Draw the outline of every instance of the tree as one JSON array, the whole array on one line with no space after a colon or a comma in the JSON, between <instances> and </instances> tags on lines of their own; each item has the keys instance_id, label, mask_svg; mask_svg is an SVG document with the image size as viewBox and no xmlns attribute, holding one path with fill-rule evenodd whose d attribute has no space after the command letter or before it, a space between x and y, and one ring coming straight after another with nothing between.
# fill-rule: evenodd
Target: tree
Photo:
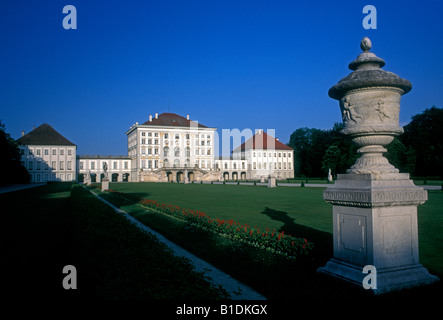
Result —
<instances>
[{"instance_id":1,"label":"tree","mask_svg":"<svg viewBox=\"0 0 443 320\"><path fill-rule=\"evenodd\" d=\"M404 134L400 136L401 142L406 146L408 155L410 160L414 158L414 152L416 158L415 169L412 173L417 176L438 176L443 177L443 141L441 137L443 137L443 109L434 106L421 113L413 116L411 122L404 127Z\"/></svg>"},{"instance_id":2,"label":"tree","mask_svg":"<svg viewBox=\"0 0 443 320\"><path fill-rule=\"evenodd\" d=\"M5 126L0 120L0 167L5 169L0 176L0 185L10 184L15 183L28 183L30 179L29 173L27 171L22 165L20 161L20 154L17 142L5 131Z\"/></svg>"}]
</instances>

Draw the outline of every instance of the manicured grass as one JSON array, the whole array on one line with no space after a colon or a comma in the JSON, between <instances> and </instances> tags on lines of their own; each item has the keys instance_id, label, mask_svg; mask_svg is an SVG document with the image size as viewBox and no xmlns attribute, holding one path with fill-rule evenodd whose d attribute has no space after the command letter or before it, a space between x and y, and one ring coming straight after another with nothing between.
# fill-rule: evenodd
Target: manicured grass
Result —
<instances>
[{"instance_id":1,"label":"manicured grass","mask_svg":"<svg viewBox=\"0 0 443 320\"><path fill-rule=\"evenodd\" d=\"M212 217L218 217L222 219L233 219L243 224L256 225L262 229L266 228L279 230L297 236L294 232L294 224L304 225L318 230L332 233L331 214L332 207L322 200L322 188L299 188L291 187L269 188L261 186L249 186L193 184L145 183L114 183L109 187L115 190L133 196L138 196L158 201L167 204L177 205L182 208L199 210Z\"/></svg>"},{"instance_id":2,"label":"manicured grass","mask_svg":"<svg viewBox=\"0 0 443 320\"><path fill-rule=\"evenodd\" d=\"M112 189L125 193L125 196L135 201L140 197L156 200L163 203L177 205L183 208L200 210L212 217L230 219L251 225L274 228L299 237L304 237L315 243L314 251L307 258L296 262L289 262L254 249L250 249L231 241L192 228L182 222L149 212L138 206L123 200L113 199L116 204L146 224L162 233L173 241L246 283L269 298L280 299L299 299L304 297L308 299L349 298L364 299L368 296L363 293L315 272L318 267L323 265L332 255L332 207L322 200L322 188L295 188L283 187L271 189L255 186L180 184L125 183L111 185ZM419 231L421 263L440 278L443 274L443 240L442 236L443 206L443 192L431 191L427 202L419 208ZM391 294L378 299L393 297L406 298L431 296L443 286L439 283L427 288L419 288ZM112 195L108 195L108 200L112 200Z\"/></svg>"},{"instance_id":3,"label":"manicured grass","mask_svg":"<svg viewBox=\"0 0 443 320\"><path fill-rule=\"evenodd\" d=\"M71 183L51 183L45 186L0 195L0 200L3 206L0 238L2 245L2 258L0 262L0 273L2 277L2 289L6 297L16 302L58 301L62 300L72 302L72 299L117 299L121 300L150 299L216 299L225 298L224 291L214 287L200 274L195 272L192 265L185 259L174 256L167 247L153 237L142 232L125 218L103 203L82 187L77 185L71 189ZM62 285L62 280L66 276L62 271L65 265L72 265L77 268L77 290L65 290Z\"/></svg>"}]
</instances>

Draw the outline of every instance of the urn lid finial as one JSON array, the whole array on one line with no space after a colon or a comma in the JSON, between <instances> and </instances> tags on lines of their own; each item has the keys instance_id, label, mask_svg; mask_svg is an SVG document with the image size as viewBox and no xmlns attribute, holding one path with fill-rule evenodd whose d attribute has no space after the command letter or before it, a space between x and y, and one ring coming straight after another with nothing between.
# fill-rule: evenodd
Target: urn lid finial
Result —
<instances>
[{"instance_id":1,"label":"urn lid finial","mask_svg":"<svg viewBox=\"0 0 443 320\"><path fill-rule=\"evenodd\" d=\"M369 51L372 47L372 42L368 37L364 37L360 42L360 46L363 52L353 61L349 65L349 69L354 71L346 77L342 79L328 91L331 98L339 100L349 91L355 89L369 87L394 87L402 89L404 94L410 91L412 87L411 83L407 80L401 78L393 73L380 69L385 65L385 61Z\"/></svg>"},{"instance_id":2,"label":"urn lid finial","mask_svg":"<svg viewBox=\"0 0 443 320\"><path fill-rule=\"evenodd\" d=\"M361 49L365 52L367 52L371 49L372 45L372 44L371 40L367 37L364 37L361 41L360 45Z\"/></svg>"}]
</instances>

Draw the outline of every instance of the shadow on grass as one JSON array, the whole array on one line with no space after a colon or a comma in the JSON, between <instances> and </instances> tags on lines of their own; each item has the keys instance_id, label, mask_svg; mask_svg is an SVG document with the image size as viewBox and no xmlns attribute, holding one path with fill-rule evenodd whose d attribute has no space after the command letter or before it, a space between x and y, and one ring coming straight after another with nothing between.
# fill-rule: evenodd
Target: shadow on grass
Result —
<instances>
[{"instance_id":1,"label":"shadow on grass","mask_svg":"<svg viewBox=\"0 0 443 320\"><path fill-rule=\"evenodd\" d=\"M278 230L279 232L283 231L287 234L296 237L306 238L309 241L314 243L314 248L310 255L312 255L312 259L313 267L318 266L316 267L322 266L331 258L333 253L332 246L332 234L299 224L295 223L295 219L291 217L285 212L272 209L265 206L265 210L261 212L269 217L273 220L279 221L283 223L283 226Z\"/></svg>"}]
</instances>

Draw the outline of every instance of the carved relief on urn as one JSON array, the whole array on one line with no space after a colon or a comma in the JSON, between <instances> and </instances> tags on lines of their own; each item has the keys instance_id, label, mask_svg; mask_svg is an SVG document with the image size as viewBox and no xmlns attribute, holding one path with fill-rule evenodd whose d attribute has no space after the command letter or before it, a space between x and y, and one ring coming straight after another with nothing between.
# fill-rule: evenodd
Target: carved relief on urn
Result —
<instances>
[{"instance_id":1,"label":"carved relief on urn","mask_svg":"<svg viewBox=\"0 0 443 320\"><path fill-rule=\"evenodd\" d=\"M391 143L396 135L403 133L403 129L399 125L400 101L402 95L410 91L412 87L410 82L390 72L381 69L385 64L384 60L369 51L372 45L369 39L365 37L361 42L362 53L348 66L353 72L341 80L329 90L329 97L339 100L344 126L343 133L351 136L354 143L361 148L357 151L362 155L348 171L348 173L398 173L397 169L390 164L382 154L387 151L384 147Z\"/></svg>"}]
</instances>

